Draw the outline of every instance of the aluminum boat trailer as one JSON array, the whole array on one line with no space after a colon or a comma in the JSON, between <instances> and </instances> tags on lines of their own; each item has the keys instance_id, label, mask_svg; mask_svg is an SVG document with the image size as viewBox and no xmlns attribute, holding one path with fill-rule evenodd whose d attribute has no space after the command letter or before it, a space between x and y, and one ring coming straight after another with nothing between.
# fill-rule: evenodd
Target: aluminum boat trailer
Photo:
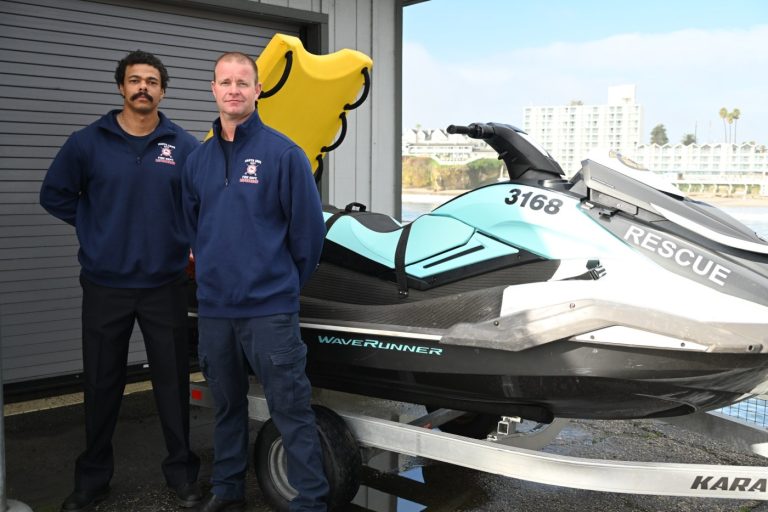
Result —
<instances>
[{"instance_id":1,"label":"aluminum boat trailer","mask_svg":"<svg viewBox=\"0 0 768 512\"><path fill-rule=\"evenodd\" d=\"M443 409L413 418L413 411L424 411L423 407L315 388L314 401L332 496L331 509L348 503L357 492L360 465L382 451L427 458L490 473L544 484L603 492L691 497L768 500L768 467L677 463L619 461L573 457L536 451L551 442L568 421L559 419L548 425L539 424L532 427L513 417L501 417L496 433L483 440L455 435L432 429L461 416L462 412ZM248 398L250 419L265 423L259 433L254 451L257 478L267 501L279 511L296 494L287 481L281 441L275 427L265 428L270 424L267 403L259 384L253 378ZM760 456L768 456L768 431L718 413L700 413L664 421L737 445ZM192 383L190 404L205 407L214 407L206 383ZM263 436L265 429L273 434Z\"/></svg>"}]
</instances>

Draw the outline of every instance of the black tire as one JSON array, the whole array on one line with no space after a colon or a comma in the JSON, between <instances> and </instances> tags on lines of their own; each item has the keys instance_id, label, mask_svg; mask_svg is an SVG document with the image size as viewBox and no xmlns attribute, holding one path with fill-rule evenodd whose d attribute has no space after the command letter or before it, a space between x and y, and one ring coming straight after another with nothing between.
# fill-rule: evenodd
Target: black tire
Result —
<instances>
[{"instance_id":1,"label":"black tire","mask_svg":"<svg viewBox=\"0 0 768 512\"><path fill-rule=\"evenodd\" d=\"M501 417L496 415L477 413L466 413L465 415L450 421L438 427L442 431L448 433L476 439L485 439L490 432L495 430ZM432 412L438 409L433 407L427 407L427 412Z\"/></svg>"},{"instance_id":2,"label":"black tire","mask_svg":"<svg viewBox=\"0 0 768 512\"><path fill-rule=\"evenodd\" d=\"M323 453L325 474L329 484L328 510L333 511L345 506L353 499L359 489L362 464L359 446L342 418L330 409L322 406L313 406ZM263 495L268 504L278 512L288 512L290 500L296 495L296 491L290 485L287 480L286 459L281 436L271 418L260 429L254 447L254 462L256 475Z\"/></svg>"}]
</instances>

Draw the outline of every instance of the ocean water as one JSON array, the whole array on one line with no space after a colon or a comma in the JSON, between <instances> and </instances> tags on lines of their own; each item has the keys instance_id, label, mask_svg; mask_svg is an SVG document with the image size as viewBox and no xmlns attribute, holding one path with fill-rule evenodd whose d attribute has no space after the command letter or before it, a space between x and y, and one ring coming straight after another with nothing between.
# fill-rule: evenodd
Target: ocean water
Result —
<instances>
[{"instance_id":1,"label":"ocean water","mask_svg":"<svg viewBox=\"0 0 768 512\"><path fill-rule=\"evenodd\" d=\"M768 239L768 206L744 206L742 207L723 207L721 208L732 216L751 228L759 235L765 239Z\"/></svg>"},{"instance_id":2,"label":"ocean water","mask_svg":"<svg viewBox=\"0 0 768 512\"><path fill-rule=\"evenodd\" d=\"M743 401L720 410L724 414L728 415L764 428L768 428L768 401L756 398ZM768 206L722 206L720 208L752 229L761 237L768 241ZM431 195L421 195L417 196L404 196L402 206L402 221L411 221L421 215L429 212L452 197L451 196Z\"/></svg>"},{"instance_id":3,"label":"ocean water","mask_svg":"<svg viewBox=\"0 0 768 512\"><path fill-rule=\"evenodd\" d=\"M766 428L768 420L768 402L762 399L752 398L718 410L724 414L737 418L745 422L755 424L761 427Z\"/></svg>"}]
</instances>

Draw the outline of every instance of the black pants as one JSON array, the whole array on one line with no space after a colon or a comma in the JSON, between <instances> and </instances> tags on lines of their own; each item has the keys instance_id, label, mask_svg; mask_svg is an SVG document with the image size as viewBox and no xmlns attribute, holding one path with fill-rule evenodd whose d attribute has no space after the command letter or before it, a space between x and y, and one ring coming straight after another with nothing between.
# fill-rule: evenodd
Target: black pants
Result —
<instances>
[{"instance_id":1,"label":"black pants","mask_svg":"<svg viewBox=\"0 0 768 512\"><path fill-rule=\"evenodd\" d=\"M126 381L127 360L130 337L136 320L144 337L154 395L168 453L161 465L167 484L174 487L182 483L196 481L200 463L199 459L189 448L189 372L187 314L187 280L186 276L170 284L151 289L125 289L100 286L81 276L80 280L83 291L82 322L86 450L77 458L75 472L75 489L87 491L101 488L109 484L114 471L114 463L112 442Z\"/></svg>"}]
</instances>

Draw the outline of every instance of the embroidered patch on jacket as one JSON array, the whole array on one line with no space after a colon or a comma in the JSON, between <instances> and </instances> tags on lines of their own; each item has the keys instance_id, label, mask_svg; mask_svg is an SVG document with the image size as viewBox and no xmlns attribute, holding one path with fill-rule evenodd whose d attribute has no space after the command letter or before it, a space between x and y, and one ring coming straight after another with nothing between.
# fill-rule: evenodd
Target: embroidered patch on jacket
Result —
<instances>
[{"instance_id":1,"label":"embroidered patch on jacket","mask_svg":"<svg viewBox=\"0 0 768 512\"><path fill-rule=\"evenodd\" d=\"M244 163L246 164L246 168L239 181L242 183L258 184L259 180L257 175L258 167L262 162L256 159L246 159Z\"/></svg>"},{"instance_id":2,"label":"embroidered patch on jacket","mask_svg":"<svg viewBox=\"0 0 768 512\"><path fill-rule=\"evenodd\" d=\"M155 162L158 163L162 163L170 165L177 165L173 157L173 151L175 148L175 146L165 143L161 142L157 144L160 148L160 154L156 157Z\"/></svg>"}]
</instances>

